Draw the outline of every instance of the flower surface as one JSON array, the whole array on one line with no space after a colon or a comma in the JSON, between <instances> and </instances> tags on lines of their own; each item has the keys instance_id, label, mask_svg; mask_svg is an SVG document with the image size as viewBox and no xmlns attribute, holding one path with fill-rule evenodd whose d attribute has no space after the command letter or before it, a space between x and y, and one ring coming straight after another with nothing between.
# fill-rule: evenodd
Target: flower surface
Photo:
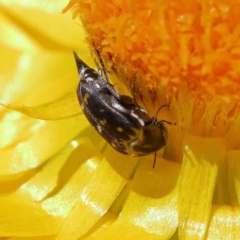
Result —
<instances>
[{"instance_id":1,"label":"flower surface","mask_svg":"<svg viewBox=\"0 0 240 240\"><path fill-rule=\"evenodd\" d=\"M169 1L83 1L79 0L50 2L46 1L12 1L0 0L0 25L1 32L0 101L1 106L0 147L0 239L49 239L98 239L236 239L240 238L240 216L239 201L240 197L239 104L239 4L235 1L199 1L193 2ZM177 122L177 126L167 126L169 135L166 147L158 152L156 167L152 169L153 155L138 158L122 155L115 151L98 135L85 118L77 101L76 90L79 81L73 55L74 49L84 62L94 67L93 54L93 44L99 49L117 89L122 92L130 92L152 116L160 106L166 103L170 106L159 113L159 118Z\"/></svg>"}]
</instances>

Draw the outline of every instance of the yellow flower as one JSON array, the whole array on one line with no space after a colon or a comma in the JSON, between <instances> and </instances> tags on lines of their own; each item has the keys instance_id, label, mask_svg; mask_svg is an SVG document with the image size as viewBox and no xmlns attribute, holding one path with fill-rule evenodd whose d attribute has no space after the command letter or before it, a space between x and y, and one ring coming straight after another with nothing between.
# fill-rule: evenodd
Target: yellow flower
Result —
<instances>
[{"instance_id":1,"label":"yellow flower","mask_svg":"<svg viewBox=\"0 0 240 240\"><path fill-rule=\"evenodd\" d=\"M2 220L0 224L0 236L19 237L49 236L56 234L61 229L63 222L76 201L82 185L92 176L92 172L97 164L95 159L91 160L91 156L95 156L97 151L91 151L95 146L86 139L91 133L88 127L89 125L84 116L76 116L80 111L75 92L78 81L75 63L72 52L74 48L85 59L89 62L88 51L83 30L71 19L71 15L63 15L61 12L67 1L58 1L58 3L52 3L40 1L29 2L9 1L0 1L1 55L1 90L0 103L10 108L1 107L0 148L0 193L0 216ZM72 115L76 117L55 121L47 121L31 118L40 116L46 119L55 119L69 117ZM27 113L30 117L9 109L14 109ZM81 184L78 184L77 178L81 178ZM77 136L81 133L81 137Z\"/></svg>"},{"instance_id":2,"label":"yellow flower","mask_svg":"<svg viewBox=\"0 0 240 240\"><path fill-rule=\"evenodd\" d=\"M169 1L141 1L135 0L127 1L92 1L72 0L65 10L72 9L75 17L80 16L89 34L89 41L94 43L100 50L109 67L135 94L141 104L147 108L150 113L154 114L161 105L168 103L170 107L170 114L165 113L164 118L172 119L177 122L177 127L169 127L169 141L162 155L165 159L157 162L158 168L160 164L161 173L154 169L151 174L152 178L148 176L143 160L133 179L134 183L129 195L118 219L104 234L104 239L111 239L112 234L117 232L122 238L131 239L137 238L148 239L160 238L167 239L177 236L181 239L238 239L240 234L239 225L239 169L238 165L239 143L239 93L240 79L239 56L239 4L234 1L181 1L177 0ZM128 228L128 232L118 224L122 221ZM140 185L138 189L134 189L135 184ZM154 179L154 174L158 176L159 180ZM143 175L139 174L142 166ZM129 222L136 228L129 227Z\"/></svg>"},{"instance_id":3,"label":"yellow flower","mask_svg":"<svg viewBox=\"0 0 240 240\"><path fill-rule=\"evenodd\" d=\"M238 63L239 21L230 21L230 12L233 19L239 19L232 2L210 3L206 1L184 4L172 0L169 5L155 1L71 1L66 10L73 8L75 17L81 12L84 24L92 41L99 47L107 65L129 88L136 79L136 96L152 115L162 103L170 102L170 111L160 112L162 118L176 121L178 126L169 126L169 140L166 148L159 152L156 167L152 170L153 156L134 158L119 154L106 144L90 125L80 111L75 93L79 81L72 51L76 50L83 61L94 66L85 39L86 35L77 20L72 20L70 12L60 14L69 1L32 1L0 0L1 56L1 93L0 162L0 237L14 239L88 239L238 239L240 235L239 225L240 219L239 199L240 194L239 144L238 90L239 86ZM209 49L209 37L212 29L217 32L213 43L214 49ZM193 23L197 30L192 32ZM195 54L188 49L196 49ZM121 87L118 80L116 87ZM174 25L176 17L179 21Z\"/></svg>"}]
</instances>

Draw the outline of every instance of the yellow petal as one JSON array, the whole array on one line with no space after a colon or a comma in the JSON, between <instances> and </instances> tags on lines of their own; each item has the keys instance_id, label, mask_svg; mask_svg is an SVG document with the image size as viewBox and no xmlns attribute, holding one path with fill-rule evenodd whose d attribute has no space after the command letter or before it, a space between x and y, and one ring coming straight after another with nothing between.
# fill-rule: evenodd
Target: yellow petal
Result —
<instances>
[{"instance_id":1,"label":"yellow petal","mask_svg":"<svg viewBox=\"0 0 240 240\"><path fill-rule=\"evenodd\" d=\"M62 229L58 235L57 240L63 240L76 239L89 231L91 227L93 227L108 210L124 186L131 175L136 164L137 160L136 158L131 158L124 156L109 148L105 153L102 161L90 180L79 194L79 201L78 201L68 217L68 218Z\"/></svg>"},{"instance_id":2,"label":"yellow petal","mask_svg":"<svg viewBox=\"0 0 240 240\"><path fill-rule=\"evenodd\" d=\"M0 22L1 36L3 40L0 45L2 63L0 67L1 76L0 77L0 102L4 104L11 104L15 107L32 106L43 104L62 97L71 92L75 92L79 81L78 75L74 58L72 54L73 50L79 50L78 54L85 62L89 62L90 56L88 56L88 46L85 41L85 36L83 32L83 28L62 14L55 18L55 15L44 13L41 10L39 14L30 13L31 20L26 18L26 11L32 11L21 7L17 10L20 15L15 15L14 8L7 9L6 7L1 6L3 11L0 11ZM73 43L68 47L68 51L64 51L63 46L57 51L53 51L53 48L44 48L45 41L50 41L46 34L47 33L55 34L52 38L52 43L55 47L59 42L60 37L69 43L70 39ZM58 29L59 33L53 33L53 30L49 31L45 26L44 21L52 23L52 29ZM33 32L27 31L27 26L35 23ZM18 19L12 19L6 14L6 10L11 15L18 16ZM21 25L21 21L25 21L25 25ZM38 28L46 32L37 31ZM76 36L71 33L77 34ZM64 35L62 32L64 29ZM44 37L47 39L42 39Z\"/></svg>"},{"instance_id":3,"label":"yellow petal","mask_svg":"<svg viewBox=\"0 0 240 240\"><path fill-rule=\"evenodd\" d=\"M66 218L74 207L78 205L79 199L79 195L83 190L97 170L99 162L101 156L97 150L93 146L87 142L83 142L78 150L72 153L73 154L68 161L68 170L63 168L60 175L58 175L59 180L58 185L54 192L51 194L54 196L48 198L42 202L42 208L48 213L56 216L60 216ZM87 151L83 151L82 147L86 147Z\"/></svg>"},{"instance_id":4,"label":"yellow petal","mask_svg":"<svg viewBox=\"0 0 240 240\"><path fill-rule=\"evenodd\" d=\"M54 234L53 236L42 236L38 237L40 236L36 237L16 237L10 238L10 240L54 240L55 238ZM9 237L8 239L9 240Z\"/></svg>"},{"instance_id":5,"label":"yellow petal","mask_svg":"<svg viewBox=\"0 0 240 240\"><path fill-rule=\"evenodd\" d=\"M54 217L48 214L43 210L41 208L40 204L32 202L29 198L27 198L25 194L15 193L7 195L0 197L0 204L1 208L0 215L0 236L28 236L51 235L56 234L59 230L62 223L62 219Z\"/></svg>"},{"instance_id":6,"label":"yellow petal","mask_svg":"<svg viewBox=\"0 0 240 240\"><path fill-rule=\"evenodd\" d=\"M180 239L203 239L207 229L211 210L211 207L216 180L219 167L224 158L225 150L223 139L217 138L205 138L190 136L186 136L184 143L184 149L183 164L178 185L179 189L179 233Z\"/></svg>"},{"instance_id":7,"label":"yellow petal","mask_svg":"<svg viewBox=\"0 0 240 240\"><path fill-rule=\"evenodd\" d=\"M212 219L210 223L208 232L207 237L208 240L225 239L240 239L240 210L239 206L214 206L211 213L212 215Z\"/></svg>"},{"instance_id":8,"label":"yellow petal","mask_svg":"<svg viewBox=\"0 0 240 240\"><path fill-rule=\"evenodd\" d=\"M18 178L28 170L39 166L57 152L82 129L88 124L84 116L83 117L57 121L51 121L35 120L18 113L8 112L4 116L6 119L6 125L1 129L2 133L1 138L6 144L5 148L1 150L0 155L1 160L0 163L0 180L4 181L18 177ZM10 135L10 130L12 131Z\"/></svg>"},{"instance_id":9,"label":"yellow petal","mask_svg":"<svg viewBox=\"0 0 240 240\"><path fill-rule=\"evenodd\" d=\"M233 151L228 151L227 166L228 171L227 174L227 179L229 190L230 199L230 203L234 205L239 205L240 203L240 166L239 162L240 156L240 151L238 150L231 150Z\"/></svg>"},{"instance_id":10,"label":"yellow petal","mask_svg":"<svg viewBox=\"0 0 240 240\"><path fill-rule=\"evenodd\" d=\"M86 235L85 234L83 239L86 240L96 239L100 239L102 234L112 225L117 218L118 216L115 214L111 212L107 212L97 223L93 228L91 228L89 232ZM114 238L115 240L116 236L116 234Z\"/></svg>"},{"instance_id":11,"label":"yellow petal","mask_svg":"<svg viewBox=\"0 0 240 240\"><path fill-rule=\"evenodd\" d=\"M62 12L62 9L65 8L65 7L68 2L68 0L60 0L56 1L40 0L33 0L35 1L27 0L23 1L15 0L1 0L1 4L2 4L9 8L13 7L17 8L21 7L26 8L41 10L41 11L53 14L54 13L58 13Z\"/></svg>"},{"instance_id":12,"label":"yellow petal","mask_svg":"<svg viewBox=\"0 0 240 240\"><path fill-rule=\"evenodd\" d=\"M140 168L138 168L133 180L130 193L122 210L118 218L98 239L117 239L147 239L151 240L156 239L168 239L173 235L177 228L178 224L178 210L177 191L175 189L180 169L180 165L178 164L163 160L157 159L156 168L152 169L153 156L149 156L148 158L142 158Z\"/></svg>"},{"instance_id":13,"label":"yellow petal","mask_svg":"<svg viewBox=\"0 0 240 240\"><path fill-rule=\"evenodd\" d=\"M76 92L72 93L67 94L60 98L42 105L28 107L26 106L16 106L9 104L1 104L0 102L0 105L4 106L12 110L14 110L24 114L30 117L39 119L48 120L56 120L74 117L82 113L82 112L79 106L79 101L78 103Z\"/></svg>"},{"instance_id":14,"label":"yellow petal","mask_svg":"<svg viewBox=\"0 0 240 240\"><path fill-rule=\"evenodd\" d=\"M59 151L57 155L51 158L35 176L21 186L20 189L21 191L29 194L32 200L39 201L43 200L58 187L60 189L59 182L61 180L61 185L66 184L67 181L78 167L92 155L97 153L96 149L86 140L82 138L78 139L75 139L71 141L66 145L62 151ZM87 174L89 170L85 168L86 174ZM86 151L82 151L83 148ZM68 186L72 184L68 183Z\"/></svg>"},{"instance_id":15,"label":"yellow petal","mask_svg":"<svg viewBox=\"0 0 240 240\"><path fill-rule=\"evenodd\" d=\"M61 9L57 12L47 11L45 7L41 9L34 7L32 8L19 2L19 4L10 5L12 6L10 8L8 4L1 4L1 16L5 19L1 23L2 36L5 44L19 48L31 49L30 46L26 46L30 43L34 44L40 44L46 48L54 50L73 49L78 50L83 49L79 43L85 41L84 30L80 27L78 23L74 23L70 17L66 15L61 13ZM19 36L23 41L17 41L13 38L12 34L17 35L13 30L15 24L15 30L18 31ZM11 28L7 28L6 23L11 24Z\"/></svg>"},{"instance_id":16,"label":"yellow petal","mask_svg":"<svg viewBox=\"0 0 240 240\"><path fill-rule=\"evenodd\" d=\"M39 105L62 97L70 92L76 92L76 87L79 81L75 62L72 53L57 52L53 53L50 51L36 49L35 52L24 52L20 54L13 50L5 48L6 57L5 60L9 66L12 66L12 69L3 70L0 80L3 88L0 92L0 99L2 104L11 104L14 106L24 106L22 105L30 106ZM10 58L11 53L14 57Z\"/></svg>"}]
</instances>

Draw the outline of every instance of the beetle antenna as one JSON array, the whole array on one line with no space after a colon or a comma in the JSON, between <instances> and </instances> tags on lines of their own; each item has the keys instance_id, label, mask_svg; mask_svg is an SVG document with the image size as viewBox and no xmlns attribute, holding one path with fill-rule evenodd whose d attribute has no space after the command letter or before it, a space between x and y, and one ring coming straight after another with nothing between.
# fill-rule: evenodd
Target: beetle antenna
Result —
<instances>
[{"instance_id":1,"label":"beetle antenna","mask_svg":"<svg viewBox=\"0 0 240 240\"><path fill-rule=\"evenodd\" d=\"M107 82L109 83L109 79L107 70L106 69L103 61L99 51L98 50L95 46L93 43L93 45L94 47L99 59L100 63L102 67L103 72Z\"/></svg>"},{"instance_id":2,"label":"beetle antenna","mask_svg":"<svg viewBox=\"0 0 240 240\"><path fill-rule=\"evenodd\" d=\"M171 125L175 125L178 123L172 122L170 122L165 120L161 120L158 122L157 120L157 116L160 111L163 107L165 107L170 106L166 104L164 105L163 105L159 108L154 117L153 120L152 124L157 124L158 126L158 123L167 123L167 124Z\"/></svg>"},{"instance_id":3,"label":"beetle antenna","mask_svg":"<svg viewBox=\"0 0 240 240\"><path fill-rule=\"evenodd\" d=\"M170 105L164 104L166 105L162 105L161 108L160 106L156 113L153 119L153 123L151 124L155 124L157 122L157 118L158 114L163 107L167 107Z\"/></svg>"},{"instance_id":4,"label":"beetle antenna","mask_svg":"<svg viewBox=\"0 0 240 240\"><path fill-rule=\"evenodd\" d=\"M159 121L162 123L162 122L166 123L170 125L176 125L178 123L172 122L171 122L164 120Z\"/></svg>"},{"instance_id":5,"label":"beetle antenna","mask_svg":"<svg viewBox=\"0 0 240 240\"><path fill-rule=\"evenodd\" d=\"M94 60L96 66L98 70L98 74L101 75L101 71L102 72L100 67L95 57Z\"/></svg>"}]
</instances>

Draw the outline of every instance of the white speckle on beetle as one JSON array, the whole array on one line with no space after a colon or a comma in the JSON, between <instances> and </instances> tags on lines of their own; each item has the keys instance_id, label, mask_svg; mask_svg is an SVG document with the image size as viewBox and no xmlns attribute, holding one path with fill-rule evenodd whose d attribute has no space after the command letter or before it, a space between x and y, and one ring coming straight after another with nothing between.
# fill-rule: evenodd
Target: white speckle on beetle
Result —
<instances>
[{"instance_id":1,"label":"white speckle on beetle","mask_svg":"<svg viewBox=\"0 0 240 240\"><path fill-rule=\"evenodd\" d=\"M96 126L96 127L99 133L103 132L102 131L102 127L99 125Z\"/></svg>"},{"instance_id":2,"label":"white speckle on beetle","mask_svg":"<svg viewBox=\"0 0 240 240\"><path fill-rule=\"evenodd\" d=\"M111 146L114 148L117 148L116 144L113 142L111 142Z\"/></svg>"},{"instance_id":3,"label":"white speckle on beetle","mask_svg":"<svg viewBox=\"0 0 240 240\"><path fill-rule=\"evenodd\" d=\"M99 121L101 125L105 126L107 122L104 118L103 120L101 120Z\"/></svg>"},{"instance_id":4,"label":"white speckle on beetle","mask_svg":"<svg viewBox=\"0 0 240 240\"><path fill-rule=\"evenodd\" d=\"M95 85L99 90L101 88L99 84L95 83Z\"/></svg>"},{"instance_id":5,"label":"white speckle on beetle","mask_svg":"<svg viewBox=\"0 0 240 240\"><path fill-rule=\"evenodd\" d=\"M83 98L85 104L87 105L88 103L88 98L90 97L88 93L86 93Z\"/></svg>"},{"instance_id":6,"label":"white speckle on beetle","mask_svg":"<svg viewBox=\"0 0 240 240\"><path fill-rule=\"evenodd\" d=\"M84 109L84 104L82 102L81 107L83 111Z\"/></svg>"},{"instance_id":7,"label":"white speckle on beetle","mask_svg":"<svg viewBox=\"0 0 240 240\"><path fill-rule=\"evenodd\" d=\"M123 132L123 129L121 127L117 127L116 131L117 130L119 132Z\"/></svg>"}]
</instances>

